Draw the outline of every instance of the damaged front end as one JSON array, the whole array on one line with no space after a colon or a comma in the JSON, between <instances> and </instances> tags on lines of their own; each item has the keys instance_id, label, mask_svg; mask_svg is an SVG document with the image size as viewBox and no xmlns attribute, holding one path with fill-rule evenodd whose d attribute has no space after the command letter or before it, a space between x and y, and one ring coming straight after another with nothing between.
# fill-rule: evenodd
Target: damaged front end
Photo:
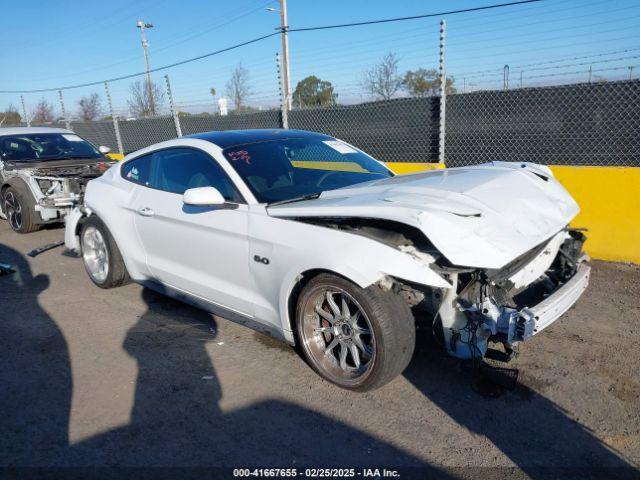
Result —
<instances>
[{"instance_id":1,"label":"damaged front end","mask_svg":"<svg viewBox=\"0 0 640 480\"><path fill-rule=\"evenodd\" d=\"M5 164L2 172L3 182L10 184L14 182L22 182L27 186L33 197L35 205L35 210L39 215L41 224L59 221L75 206L82 203L87 183L91 180L99 177L110 167L111 162L97 162L77 164L66 164L51 166L45 162L40 165L34 165L24 166L17 162Z\"/></svg>"},{"instance_id":2,"label":"damaged front end","mask_svg":"<svg viewBox=\"0 0 640 480\"><path fill-rule=\"evenodd\" d=\"M434 325L447 351L454 356L465 359L482 358L487 351L489 341L503 344L507 353L516 344L538 333L555 321L577 301L588 285L590 268L586 262L587 257L581 250L586 237L580 230L563 230L548 241L523 255L499 270L460 269L443 267L442 272L457 288L433 290Z\"/></svg>"}]
</instances>

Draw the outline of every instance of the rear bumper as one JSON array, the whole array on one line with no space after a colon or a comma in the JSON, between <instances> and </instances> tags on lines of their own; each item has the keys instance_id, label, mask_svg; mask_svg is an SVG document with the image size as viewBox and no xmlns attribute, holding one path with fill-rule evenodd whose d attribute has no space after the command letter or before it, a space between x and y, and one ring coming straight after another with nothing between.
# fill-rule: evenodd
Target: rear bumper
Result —
<instances>
[{"instance_id":1,"label":"rear bumper","mask_svg":"<svg viewBox=\"0 0 640 480\"><path fill-rule=\"evenodd\" d=\"M516 341L520 341L525 340L540 332L554 322L575 304L588 286L591 268L588 264L583 262L579 266L574 276L567 282L538 304L534 306L522 309L516 313L517 317L516 321L511 323L515 329L512 338Z\"/></svg>"}]
</instances>

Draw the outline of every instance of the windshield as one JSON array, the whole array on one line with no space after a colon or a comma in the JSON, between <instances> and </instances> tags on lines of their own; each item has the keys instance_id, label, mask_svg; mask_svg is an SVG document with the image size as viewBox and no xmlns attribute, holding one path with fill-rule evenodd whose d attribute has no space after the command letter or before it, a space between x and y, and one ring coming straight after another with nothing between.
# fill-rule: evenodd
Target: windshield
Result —
<instances>
[{"instance_id":1,"label":"windshield","mask_svg":"<svg viewBox=\"0 0 640 480\"><path fill-rule=\"evenodd\" d=\"M254 194L257 200L262 203L280 202L315 195L327 190L331 190L363 182L389 177L393 175L388 169L367 155L340 141L324 137L280 139L233 146L225 149L223 153Z\"/></svg>"},{"instance_id":2,"label":"windshield","mask_svg":"<svg viewBox=\"0 0 640 480\"><path fill-rule=\"evenodd\" d=\"M67 133L36 133L4 136L0 137L0 158L5 161L37 161L82 158L101 158L102 154L91 144L75 134Z\"/></svg>"}]
</instances>

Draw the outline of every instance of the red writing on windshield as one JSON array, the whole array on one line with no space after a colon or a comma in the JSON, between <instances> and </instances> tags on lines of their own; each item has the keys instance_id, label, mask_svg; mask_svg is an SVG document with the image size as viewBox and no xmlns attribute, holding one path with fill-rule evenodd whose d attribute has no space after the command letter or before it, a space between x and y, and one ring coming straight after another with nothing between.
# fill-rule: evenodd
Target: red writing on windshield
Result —
<instances>
[{"instance_id":1,"label":"red writing on windshield","mask_svg":"<svg viewBox=\"0 0 640 480\"><path fill-rule=\"evenodd\" d=\"M249 154L246 150L238 150L240 151L228 152L227 155L232 161L243 161L250 166L251 162L251 158Z\"/></svg>"}]
</instances>

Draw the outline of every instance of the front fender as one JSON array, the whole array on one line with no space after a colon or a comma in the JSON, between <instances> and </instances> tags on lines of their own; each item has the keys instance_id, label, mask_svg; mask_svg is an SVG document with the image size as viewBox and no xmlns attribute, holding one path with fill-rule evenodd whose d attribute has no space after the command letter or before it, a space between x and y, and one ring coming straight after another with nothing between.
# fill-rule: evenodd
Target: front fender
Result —
<instances>
[{"instance_id":1,"label":"front fender","mask_svg":"<svg viewBox=\"0 0 640 480\"><path fill-rule=\"evenodd\" d=\"M320 227L308 227L322 229L322 235L314 236L320 244L306 247L303 255L289 255L288 259L296 259L283 275L279 295L279 309L283 330L290 334L293 326L289 311L289 301L295 287L305 273L321 270L334 273L346 278L362 288L366 288L388 276L418 284L439 288L452 288L451 284L430 268L429 263L412 254L401 251L372 239L361 236Z\"/></svg>"}]
</instances>

